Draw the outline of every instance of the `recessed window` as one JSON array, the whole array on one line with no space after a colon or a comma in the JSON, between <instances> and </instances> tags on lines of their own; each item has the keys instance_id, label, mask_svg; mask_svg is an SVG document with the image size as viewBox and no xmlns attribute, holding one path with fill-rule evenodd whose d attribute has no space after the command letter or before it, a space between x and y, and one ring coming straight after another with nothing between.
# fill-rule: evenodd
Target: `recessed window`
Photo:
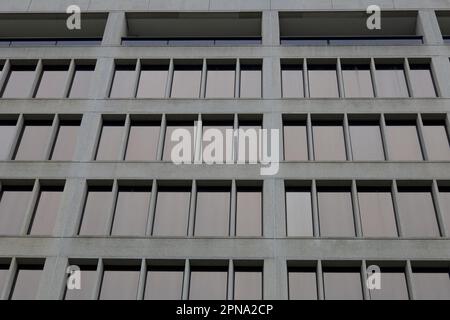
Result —
<instances>
[{"instance_id":1,"label":"recessed window","mask_svg":"<svg viewBox=\"0 0 450 320\"><path fill-rule=\"evenodd\" d=\"M237 149L238 153L238 163L254 163L260 160L259 153L259 133L262 128L262 121L255 119L239 119L238 145Z\"/></svg>"},{"instance_id":2,"label":"recessed window","mask_svg":"<svg viewBox=\"0 0 450 320\"><path fill-rule=\"evenodd\" d=\"M16 186L2 185L0 203L0 234L5 235L18 235L21 233L27 212L32 193L32 186Z\"/></svg>"},{"instance_id":3,"label":"recessed window","mask_svg":"<svg viewBox=\"0 0 450 320\"><path fill-rule=\"evenodd\" d=\"M233 63L226 63L221 64L218 62L208 62L207 71L206 94L206 98L233 98L235 94L235 73L236 65Z\"/></svg>"},{"instance_id":4,"label":"recessed window","mask_svg":"<svg viewBox=\"0 0 450 320\"><path fill-rule=\"evenodd\" d=\"M172 159L172 152L181 159L189 158L192 159L194 158L194 121L170 121L167 123L164 142L163 159L165 161L171 161L176 159ZM174 149L175 147L180 144L180 141L184 139L179 137L183 136L184 138L184 133L189 132L191 139L188 139L188 141L183 141L183 145L184 147L186 142L190 147L190 156L185 155L184 152L189 152L189 147L186 147L188 150L182 149L184 150ZM172 141L172 135L174 136Z\"/></svg>"},{"instance_id":5,"label":"recessed window","mask_svg":"<svg viewBox=\"0 0 450 320\"><path fill-rule=\"evenodd\" d=\"M291 63L287 64L282 64L281 68L282 86L282 94L283 98L304 98L304 93L303 70L302 65L299 61L298 64Z\"/></svg>"},{"instance_id":6,"label":"recessed window","mask_svg":"<svg viewBox=\"0 0 450 320\"><path fill-rule=\"evenodd\" d=\"M89 92L91 88L91 83L95 69L95 65L83 65L79 64L75 66L75 71L69 93L69 98L89 98Z\"/></svg>"},{"instance_id":7,"label":"recessed window","mask_svg":"<svg viewBox=\"0 0 450 320\"><path fill-rule=\"evenodd\" d=\"M387 121L386 132L387 141L389 152L390 160L397 161L419 161L423 159L421 148L418 135L417 128L414 121Z\"/></svg>"},{"instance_id":8,"label":"recessed window","mask_svg":"<svg viewBox=\"0 0 450 320\"><path fill-rule=\"evenodd\" d=\"M131 266L105 266L102 279L99 300L136 300L140 274L139 267Z\"/></svg>"},{"instance_id":9,"label":"recessed window","mask_svg":"<svg viewBox=\"0 0 450 320\"><path fill-rule=\"evenodd\" d=\"M80 120L60 120L56 141L52 151L51 160L60 161L70 161L74 159L75 149L77 144L80 127Z\"/></svg>"},{"instance_id":10,"label":"recessed window","mask_svg":"<svg viewBox=\"0 0 450 320\"><path fill-rule=\"evenodd\" d=\"M337 267L333 268L323 268L323 276L324 292L325 300L363 300L361 277L360 269L352 267L344 268L346 267Z\"/></svg>"},{"instance_id":11,"label":"recessed window","mask_svg":"<svg viewBox=\"0 0 450 320\"><path fill-rule=\"evenodd\" d=\"M36 65L12 65L2 95L3 98L26 98L30 97L33 83L35 76L35 71Z\"/></svg>"},{"instance_id":12,"label":"recessed window","mask_svg":"<svg viewBox=\"0 0 450 320\"><path fill-rule=\"evenodd\" d=\"M104 236L109 235L109 219L112 209L113 195L111 186L89 186L87 192L86 200L79 234L82 235L93 235Z\"/></svg>"},{"instance_id":13,"label":"recessed window","mask_svg":"<svg viewBox=\"0 0 450 320\"><path fill-rule=\"evenodd\" d=\"M112 236L141 236L145 235L148 215L151 191L151 187L128 187L124 186L119 188L115 210L112 231Z\"/></svg>"},{"instance_id":14,"label":"recessed window","mask_svg":"<svg viewBox=\"0 0 450 320\"><path fill-rule=\"evenodd\" d=\"M413 280L414 286L415 298L421 300L450 300L450 287L449 268L433 268L417 267L413 267Z\"/></svg>"},{"instance_id":15,"label":"recessed window","mask_svg":"<svg viewBox=\"0 0 450 320\"><path fill-rule=\"evenodd\" d=\"M159 186L158 190L155 214L153 229L153 236L186 236L187 232L188 220L190 204L191 191L191 187L183 186L165 187Z\"/></svg>"},{"instance_id":16,"label":"recessed window","mask_svg":"<svg viewBox=\"0 0 450 320\"><path fill-rule=\"evenodd\" d=\"M405 98L409 97L405 74L404 69L402 64L376 64L376 81L378 96L388 98Z\"/></svg>"},{"instance_id":17,"label":"recessed window","mask_svg":"<svg viewBox=\"0 0 450 320\"><path fill-rule=\"evenodd\" d=\"M97 276L98 274L96 265L79 265L80 269L80 289L71 289L67 288L66 290L64 300L92 300L94 293L94 288L97 281Z\"/></svg>"},{"instance_id":18,"label":"recessed window","mask_svg":"<svg viewBox=\"0 0 450 320\"><path fill-rule=\"evenodd\" d=\"M409 297L406 278L404 268L388 267L380 267L381 277L381 281L382 283L380 289L369 289L370 300L408 300Z\"/></svg>"},{"instance_id":19,"label":"recessed window","mask_svg":"<svg viewBox=\"0 0 450 320\"><path fill-rule=\"evenodd\" d=\"M344 187L320 187L317 191L320 228L320 235L328 237L351 237L355 236L355 228L351 193L350 188Z\"/></svg>"},{"instance_id":20,"label":"recessed window","mask_svg":"<svg viewBox=\"0 0 450 320\"><path fill-rule=\"evenodd\" d=\"M104 120L101 133L97 151L96 160L111 161L115 161L119 160L120 156L121 149L125 123L124 120Z\"/></svg>"},{"instance_id":21,"label":"recessed window","mask_svg":"<svg viewBox=\"0 0 450 320\"><path fill-rule=\"evenodd\" d=\"M147 272L145 289L144 300L181 300L182 296L183 280L184 276L184 272L182 267L151 267Z\"/></svg>"},{"instance_id":22,"label":"recessed window","mask_svg":"<svg viewBox=\"0 0 450 320\"><path fill-rule=\"evenodd\" d=\"M415 97L432 98L437 96L433 79L432 73L429 65L421 64L410 64L410 69L409 73L412 92Z\"/></svg>"},{"instance_id":23,"label":"recessed window","mask_svg":"<svg viewBox=\"0 0 450 320\"><path fill-rule=\"evenodd\" d=\"M200 90L202 71L202 64L194 65L188 65L176 64L174 69L173 76L171 95L172 98L199 98L200 94Z\"/></svg>"},{"instance_id":24,"label":"recessed window","mask_svg":"<svg viewBox=\"0 0 450 320\"><path fill-rule=\"evenodd\" d=\"M434 120L423 120L423 132L426 149L429 160L441 161L445 161L450 160L450 144L448 135L446 130L446 126L444 121Z\"/></svg>"},{"instance_id":25,"label":"recessed window","mask_svg":"<svg viewBox=\"0 0 450 320\"><path fill-rule=\"evenodd\" d=\"M439 197L441 208L441 213L443 218L443 222L446 226L446 230L450 230L450 187L444 186L440 186L439 189Z\"/></svg>"},{"instance_id":26,"label":"recessed window","mask_svg":"<svg viewBox=\"0 0 450 320\"><path fill-rule=\"evenodd\" d=\"M234 157L233 142L231 142L231 147L227 146L227 129L229 132L233 130L233 120L222 120L212 121L208 120L203 122L202 126L204 138L202 142L203 157L203 161L208 163L212 162L223 163L233 161ZM222 135L223 139L221 140L217 135L219 131ZM205 154L208 158L205 158Z\"/></svg>"},{"instance_id":27,"label":"recessed window","mask_svg":"<svg viewBox=\"0 0 450 320\"><path fill-rule=\"evenodd\" d=\"M284 160L289 161L308 161L308 153L307 130L306 121L286 121L283 126L284 144Z\"/></svg>"},{"instance_id":28,"label":"recessed window","mask_svg":"<svg viewBox=\"0 0 450 320\"><path fill-rule=\"evenodd\" d=\"M36 299L43 269L43 265L32 265L24 264L18 266L18 267L10 297L11 300L32 300Z\"/></svg>"},{"instance_id":29,"label":"recessed window","mask_svg":"<svg viewBox=\"0 0 450 320\"><path fill-rule=\"evenodd\" d=\"M24 125L16 153L14 159L27 161L32 160L46 160L47 154L47 148L51 136L52 120L35 120L31 121L25 121Z\"/></svg>"},{"instance_id":30,"label":"recessed window","mask_svg":"<svg viewBox=\"0 0 450 320\"><path fill-rule=\"evenodd\" d=\"M261 300L263 296L263 289L262 282L263 273L260 268L249 268L235 267L234 274L234 300Z\"/></svg>"},{"instance_id":31,"label":"recessed window","mask_svg":"<svg viewBox=\"0 0 450 320\"><path fill-rule=\"evenodd\" d=\"M244 63L239 67L241 68L240 77L240 98L261 98L262 94L262 68L260 64L248 64Z\"/></svg>"},{"instance_id":32,"label":"recessed window","mask_svg":"<svg viewBox=\"0 0 450 320\"><path fill-rule=\"evenodd\" d=\"M61 199L64 191L64 186L44 186L40 189L38 200L33 217L32 223L29 232L30 235L52 235L55 224L57 219L57 215L59 211L61 203Z\"/></svg>"},{"instance_id":33,"label":"recessed window","mask_svg":"<svg viewBox=\"0 0 450 320\"><path fill-rule=\"evenodd\" d=\"M344 137L344 130L341 122L331 121L322 121L313 123L313 135L314 155L314 159L318 161L344 161L347 159L346 154L345 142Z\"/></svg>"},{"instance_id":34,"label":"recessed window","mask_svg":"<svg viewBox=\"0 0 450 320\"><path fill-rule=\"evenodd\" d=\"M394 237L398 235L397 230L394 210L392 196L388 187L358 187L358 200L361 218L363 235L369 237Z\"/></svg>"},{"instance_id":35,"label":"recessed window","mask_svg":"<svg viewBox=\"0 0 450 320\"><path fill-rule=\"evenodd\" d=\"M434 205L430 188L426 187L398 187L398 203L400 220L404 237L439 237L440 235Z\"/></svg>"},{"instance_id":36,"label":"recessed window","mask_svg":"<svg viewBox=\"0 0 450 320\"><path fill-rule=\"evenodd\" d=\"M8 160L10 156L10 152L12 148L12 146L14 142L14 138L16 134L16 130L17 120L0 120L0 160Z\"/></svg>"},{"instance_id":37,"label":"recessed window","mask_svg":"<svg viewBox=\"0 0 450 320\"><path fill-rule=\"evenodd\" d=\"M8 264L1 262L0 265L0 290L2 293L5 285L6 285L7 279L9 272L9 264Z\"/></svg>"},{"instance_id":38,"label":"recessed window","mask_svg":"<svg viewBox=\"0 0 450 320\"><path fill-rule=\"evenodd\" d=\"M141 67L137 92L137 98L165 98L165 93L168 74L168 65L147 64L143 63Z\"/></svg>"},{"instance_id":39,"label":"recessed window","mask_svg":"<svg viewBox=\"0 0 450 320\"><path fill-rule=\"evenodd\" d=\"M41 76L39 84L35 96L37 98L63 98L65 87L67 81L68 69L68 65L44 65Z\"/></svg>"},{"instance_id":40,"label":"recessed window","mask_svg":"<svg viewBox=\"0 0 450 320\"><path fill-rule=\"evenodd\" d=\"M316 269L313 267L297 267L295 268L289 268L288 273L289 300L318 300L317 289L317 280Z\"/></svg>"},{"instance_id":41,"label":"recessed window","mask_svg":"<svg viewBox=\"0 0 450 320\"><path fill-rule=\"evenodd\" d=\"M133 98L135 94L134 89L135 82L136 78L136 68L135 64L130 65L126 64L117 64L115 69L114 76L110 93L110 98Z\"/></svg>"},{"instance_id":42,"label":"recessed window","mask_svg":"<svg viewBox=\"0 0 450 320\"><path fill-rule=\"evenodd\" d=\"M220 268L193 268L191 271L190 277L189 300L227 300L227 293L228 275L227 268L218 267Z\"/></svg>"},{"instance_id":43,"label":"recessed window","mask_svg":"<svg viewBox=\"0 0 450 320\"><path fill-rule=\"evenodd\" d=\"M286 200L287 236L313 236L312 206L311 196L311 192L310 188L303 187L288 187L286 190Z\"/></svg>"},{"instance_id":44,"label":"recessed window","mask_svg":"<svg viewBox=\"0 0 450 320\"><path fill-rule=\"evenodd\" d=\"M374 97L374 93L371 75L370 66L369 64L345 64L345 62L342 66L342 71L344 91L345 97L358 98L370 98Z\"/></svg>"},{"instance_id":45,"label":"recessed window","mask_svg":"<svg viewBox=\"0 0 450 320\"><path fill-rule=\"evenodd\" d=\"M230 187L210 187L199 187L197 191L195 226L195 230L194 232L196 236L229 236L230 199L231 192Z\"/></svg>"},{"instance_id":46,"label":"recessed window","mask_svg":"<svg viewBox=\"0 0 450 320\"><path fill-rule=\"evenodd\" d=\"M236 203L236 236L258 237L262 235L262 192L261 187L250 187L242 186L237 188Z\"/></svg>"},{"instance_id":47,"label":"recessed window","mask_svg":"<svg viewBox=\"0 0 450 320\"><path fill-rule=\"evenodd\" d=\"M336 65L334 64L315 64L309 65L308 63L308 73L309 85L310 97L315 98L335 98L339 97L339 94L337 78Z\"/></svg>"},{"instance_id":48,"label":"recessed window","mask_svg":"<svg viewBox=\"0 0 450 320\"><path fill-rule=\"evenodd\" d=\"M125 157L125 161L152 161L156 160L158 144L160 132L160 122L155 121L137 120L133 120L131 123Z\"/></svg>"},{"instance_id":49,"label":"recessed window","mask_svg":"<svg viewBox=\"0 0 450 320\"><path fill-rule=\"evenodd\" d=\"M382 140L380 128L379 124L377 122L369 121L351 121L349 126L351 145L353 160L360 161L381 161L385 160L384 150Z\"/></svg>"}]
</instances>

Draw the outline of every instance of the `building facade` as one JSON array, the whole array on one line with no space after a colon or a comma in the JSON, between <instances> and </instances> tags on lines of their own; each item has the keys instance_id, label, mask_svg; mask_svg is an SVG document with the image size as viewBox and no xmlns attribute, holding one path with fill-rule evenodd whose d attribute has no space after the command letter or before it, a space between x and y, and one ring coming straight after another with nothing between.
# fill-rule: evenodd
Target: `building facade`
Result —
<instances>
[{"instance_id":1,"label":"building facade","mask_svg":"<svg viewBox=\"0 0 450 320\"><path fill-rule=\"evenodd\" d=\"M450 299L450 41L450 4L437 0L379 0L381 29L367 28L369 1L353 0L217 0L175 1L151 0L24 0L0 2L0 299L422 299ZM169 138L179 128L193 135L192 158L208 144L194 130L277 129L279 134L279 167L275 174L261 175L262 163L238 163L239 152L252 152L235 146L228 154L231 164L173 164L171 153L176 143ZM371 265L381 272L381 287L365 279ZM76 15L64 13L71 4L81 8L81 29L77 29ZM81 274L81 290L77 288L77 274Z\"/></svg>"}]
</instances>

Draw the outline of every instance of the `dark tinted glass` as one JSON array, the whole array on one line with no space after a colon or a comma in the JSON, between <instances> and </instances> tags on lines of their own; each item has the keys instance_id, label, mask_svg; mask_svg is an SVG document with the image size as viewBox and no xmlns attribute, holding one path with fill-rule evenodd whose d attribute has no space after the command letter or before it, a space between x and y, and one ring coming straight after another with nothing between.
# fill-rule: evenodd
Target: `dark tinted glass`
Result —
<instances>
[{"instance_id":1,"label":"dark tinted glass","mask_svg":"<svg viewBox=\"0 0 450 320\"><path fill-rule=\"evenodd\" d=\"M27 211L28 205L31 198L32 191L32 187L23 187L3 186L2 188L0 202L0 234L5 235L18 235L21 231Z\"/></svg>"},{"instance_id":2,"label":"dark tinted glass","mask_svg":"<svg viewBox=\"0 0 450 320\"><path fill-rule=\"evenodd\" d=\"M40 192L38 202L35 210L32 225L29 234L34 235L52 235L60 205L63 192L63 187L43 187Z\"/></svg>"}]
</instances>

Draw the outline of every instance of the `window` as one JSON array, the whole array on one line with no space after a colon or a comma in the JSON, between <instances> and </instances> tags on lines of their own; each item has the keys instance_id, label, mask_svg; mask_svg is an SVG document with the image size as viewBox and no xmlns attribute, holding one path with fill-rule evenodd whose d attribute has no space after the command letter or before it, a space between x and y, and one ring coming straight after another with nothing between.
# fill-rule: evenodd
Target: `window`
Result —
<instances>
[{"instance_id":1,"label":"window","mask_svg":"<svg viewBox=\"0 0 450 320\"><path fill-rule=\"evenodd\" d=\"M182 294L184 272L182 267L151 267L147 272L145 291L144 300L181 300Z\"/></svg>"},{"instance_id":2,"label":"window","mask_svg":"<svg viewBox=\"0 0 450 320\"><path fill-rule=\"evenodd\" d=\"M423 123L424 124L423 129L424 140L426 147L428 157L430 160L443 161L450 160L450 145L448 135L446 131L445 121L433 120L424 120Z\"/></svg>"},{"instance_id":3,"label":"window","mask_svg":"<svg viewBox=\"0 0 450 320\"><path fill-rule=\"evenodd\" d=\"M369 290L370 300L408 300L409 296L404 268L388 267L380 267L381 275L381 285L380 289Z\"/></svg>"},{"instance_id":4,"label":"window","mask_svg":"<svg viewBox=\"0 0 450 320\"><path fill-rule=\"evenodd\" d=\"M121 149L125 123L124 120L104 120L101 133L97 151L96 160L111 161L115 161L119 160L120 156Z\"/></svg>"},{"instance_id":5,"label":"window","mask_svg":"<svg viewBox=\"0 0 450 320\"><path fill-rule=\"evenodd\" d=\"M230 199L230 187L199 187L197 194L195 224L195 230L194 232L196 236L229 236Z\"/></svg>"},{"instance_id":6,"label":"window","mask_svg":"<svg viewBox=\"0 0 450 320\"><path fill-rule=\"evenodd\" d=\"M443 222L445 225L449 233L450 231L450 187L446 186L440 186L439 189L439 196L441 208L441 213L443 218Z\"/></svg>"},{"instance_id":7,"label":"window","mask_svg":"<svg viewBox=\"0 0 450 320\"><path fill-rule=\"evenodd\" d=\"M308 150L307 133L307 129L306 122L299 121L297 122L292 121L288 121L284 123L283 131L284 137L284 160L289 161L308 161Z\"/></svg>"},{"instance_id":8,"label":"window","mask_svg":"<svg viewBox=\"0 0 450 320\"><path fill-rule=\"evenodd\" d=\"M371 75L370 66L369 64L347 64L342 64L342 71L344 91L345 97L358 98L370 98L374 97L374 93Z\"/></svg>"},{"instance_id":9,"label":"window","mask_svg":"<svg viewBox=\"0 0 450 320\"><path fill-rule=\"evenodd\" d=\"M80 120L60 120L56 141L52 151L51 160L60 161L70 161L74 159L75 150L77 143L78 139L78 135L80 127Z\"/></svg>"},{"instance_id":10,"label":"window","mask_svg":"<svg viewBox=\"0 0 450 320\"><path fill-rule=\"evenodd\" d=\"M112 209L113 195L111 186L89 186L88 188L81 225L79 233L81 235L93 235L104 236L109 234L109 219Z\"/></svg>"},{"instance_id":11,"label":"window","mask_svg":"<svg viewBox=\"0 0 450 320\"><path fill-rule=\"evenodd\" d=\"M203 162L211 162L224 163L228 161L234 161L234 152L233 147L227 148L227 130L233 130L233 120L222 119L217 121L213 120L212 121L208 120L204 121L203 122L202 126L204 138L208 137L210 140L204 139L202 142ZM223 138L221 143L219 137L216 141L216 134L219 130ZM206 154L209 158L208 160L204 157ZM223 154L219 154L221 148ZM230 144L233 145L233 140ZM208 133L212 135L210 137Z\"/></svg>"},{"instance_id":12,"label":"window","mask_svg":"<svg viewBox=\"0 0 450 320\"><path fill-rule=\"evenodd\" d=\"M424 187L398 187L398 199L399 215L403 233L407 237L439 237L440 235L433 201L430 188Z\"/></svg>"},{"instance_id":13,"label":"window","mask_svg":"<svg viewBox=\"0 0 450 320\"><path fill-rule=\"evenodd\" d=\"M37 295L43 267L42 265L32 265L24 264L18 266L18 268L10 297L11 300L32 300L36 299Z\"/></svg>"},{"instance_id":14,"label":"window","mask_svg":"<svg viewBox=\"0 0 450 320\"><path fill-rule=\"evenodd\" d=\"M384 151L381 134L380 128L378 124L371 121L351 121L349 127L353 160L362 161L380 161L385 160Z\"/></svg>"},{"instance_id":15,"label":"window","mask_svg":"<svg viewBox=\"0 0 450 320\"><path fill-rule=\"evenodd\" d=\"M343 267L335 268L323 268L323 276L324 292L325 300L363 300L362 290L361 275L359 268L355 267L349 267L347 268Z\"/></svg>"},{"instance_id":16,"label":"window","mask_svg":"<svg viewBox=\"0 0 450 320\"><path fill-rule=\"evenodd\" d=\"M237 145L238 159L238 163L255 163L260 160L259 155L259 133L262 128L262 120L256 119L239 119L238 146Z\"/></svg>"},{"instance_id":17,"label":"window","mask_svg":"<svg viewBox=\"0 0 450 320\"><path fill-rule=\"evenodd\" d=\"M168 65L145 64L145 62L141 67L140 75L139 80L137 92L137 98L164 98L165 96L166 85L168 74Z\"/></svg>"},{"instance_id":18,"label":"window","mask_svg":"<svg viewBox=\"0 0 450 320\"><path fill-rule=\"evenodd\" d=\"M262 235L262 192L260 187L241 187L243 186L237 188L236 213L236 236L251 236L258 237Z\"/></svg>"},{"instance_id":19,"label":"window","mask_svg":"<svg viewBox=\"0 0 450 320\"><path fill-rule=\"evenodd\" d=\"M40 80L35 96L37 98L63 98L68 72L68 65L44 65Z\"/></svg>"},{"instance_id":20,"label":"window","mask_svg":"<svg viewBox=\"0 0 450 320\"><path fill-rule=\"evenodd\" d=\"M336 65L318 65L308 65L308 71L309 85L310 97L315 98L330 98L339 97L339 94L337 78Z\"/></svg>"},{"instance_id":21,"label":"window","mask_svg":"<svg viewBox=\"0 0 450 320\"><path fill-rule=\"evenodd\" d=\"M423 160L423 158L420 144L418 134L415 123L410 121L387 121L386 131L387 141L389 152L390 160L397 161L416 161Z\"/></svg>"},{"instance_id":22,"label":"window","mask_svg":"<svg viewBox=\"0 0 450 320\"><path fill-rule=\"evenodd\" d=\"M262 288L263 290L262 281L262 277L263 273L260 268L244 268L236 267L234 273L234 300L261 300L263 296Z\"/></svg>"},{"instance_id":23,"label":"window","mask_svg":"<svg viewBox=\"0 0 450 320\"><path fill-rule=\"evenodd\" d=\"M136 77L135 65L117 64L115 71L112 85L110 93L110 98L133 98L135 94L134 88Z\"/></svg>"},{"instance_id":24,"label":"window","mask_svg":"<svg viewBox=\"0 0 450 320\"><path fill-rule=\"evenodd\" d=\"M208 63L207 70L206 97L207 98L233 98L235 94L235 71L236 67L234 63L223 64L219 64L216 62Z\"/></svg>"},{"instance_id":25,"label":"window","mask_svg":"<svg viewBox=\"0 0 450 320\"><path fill-rule=\"evenodd\" d=\"M191 190L190 186L169 187L159 186L158 189L155 214L153 229L153 236L186 236L187 232L188 220L190 204Z\"/></svg>"},{"instance_id":26,"label":"window","mask_svg":"<svg viewBox=\"0 0 450 320\"><path fill-rule=\"evenodd\" d=\"M51 136L51 132L52 120L43 120L27 121L26 119L22 132L16 153L14 159L27 161L32 160L46 160L47 154L47 148Z\"/></svg>"},{"instance_id":27,"label":"window","mask_svg":"<svg viewBox=\"0 0 450 320\"><path fill-rule=\"evenodd\" d=\"M353 213L352 198L350 188L344 188L320 187L317 192L318 200L318 207L320 227L320 235L330 237L351 237L355 236L354 218Z\"/></svg>"},{"instance_id":28,"label":"window","mask_svg":"<svg viewBox=\"0 0 450 320\"><path fill-rule=\"evenodd\" d=\"M414 288L416 299L425 300L450 300L450 287L449 268L433 268L417 267L413 267L413 278Z\"/></svg>"},{"instance_id":29,"label":"window","mask_svg":"<svg viewBox=\"0 0 450 320\"><path fill-rule=\"evenodd\" d=\"M10 156L10 152L13 144L16 132L16 128L17 120L0 120L0 161L3 160L8 160Z\"/></svg>"},{"instance_id":30,"label":"window","mask_svg":"<svg viewBox=\"0 0 450 320\"><path fill-rule=\"evenodd\" d=\"M431 98L437 96L434 84L432 73L429 65L419 64L411 64L409 74L412 92L414 97L418 97Z\"/></svg>"},{"instance_id":31,"label":"window","mask_svg":"<svg viewBox=\"0 0 450 320\"><path fill-rule=\"evenodd\" d=\"M4 287L6 284L7 279L9 272L9 261L8 264L3 261L0 261L0 292L3 292L4 288Z\"/></svg>"},{"instance_id":32,"label":"window","mask_svg":"<svg viewBox=\"0 0 450 320\"><path fill-rule=\"evenodd\" d=\"M388 187L358 187L358 200L361 218L363 235L369 237L394 237L398 235L397 230L393 202L391 193Z\"/></svg>"},{"instance_id":33,"label":"window","mask_svg":"<svg viewBox=\"0 0 450 320\"><path fill-rule=\"evenodd\" d=\"M172 161L172 151L177 144L179 144L182 139L177 135L174 136L174 141L172 141L172 135L176 129L180 129L187 130L190 134L191 140L194 140L194 121L168 121L166 128L164 144L163 157L163 161ZM194 141L188 141L185 143L190 143L191 148L191 152L190 159L194 158ZM180 151L176 155L183 159L186 157L189 158Z\"/></svg>"},{"instance_id":34,"label":"window","mask_svg":"<svg viewBox=\"0 0 450 320\"><path fill-rule=\"evenodd\" d=\"M61 198L64 190L64 186L43 186L40 191L38 201L35 210L31 227L29 231L29 235L52 235L53 231L56 221L58 212L60 208Z\"/></svg>"},{"instance_id":35,"label":"window","mask_svg":"<svg viewBox=\"0 0 450 320\"><path fill-rule=\"evenodd\" d=\"M376 80L378 95L379 97L394 98L405 98L409 96L403 65L399 64L376 64Z\"/></svg>"},{"instance_id":36,"label":"window","mask_svg":"<svg viewBox=\"0 0 450 320\"><path fill-rule=\"evenodd\" d=\"M77 263L73 264L80 266L80 289L73 289L69 290L68 287L66 290L64 300L89 300L93 298L94 292L94 288L97 281L97 276L98 274L96 265L80 265Z\"/></svg>"},{"instance_id":37,"label":"window","mask_svg":"<svg viewBox=\"0 0 450 320\"><path fill-rule=\"evenodd\" d=\"M131 123L125 158L125 160L130 161L152 161L156 160L157 152L160 130L160 122L154 121L137 120L133 120Z\"/></svg>"},{"instance_id":38,"label":"window","mask_svg":"<svg viewBox=\"0 0 450 320\"><path fill-rule=\"evenodd\" d=\"M200 94L200 90L202 71L202 67L200 63L196 65L175 65L173 76L171 95L172 98L199 98Z\"/></svg>"},{"instance_id":39,"label":"window","mask_svg":"<svg viewBox=\"0 0 450 320\"><path fill-rule=\"evenodd\" d=\"M227 300L227 289L228 275L227 268L218 267L216 268L193 268L191 271L190 277L189 300Z\"/></svg>"},{"instance_id":40,"label":"window","mask_svg":"<svg viewBox=\"0 0 450 320\"><path fill-rule=\"evenodd\" d=\"M32 87L35 76L35 71L36 65L12 65L7 81L2 94L2 98L28 98L31 94Z\"/></svg>"},{"instance_id":41,"label":"window","mask_svg":"<svg viewBox=\"0 0 450 320\"><path fill-rule=\"evenodd\" d=\"M95 68L95 65L77 64L75 68L75 71L69 93L69 98L89 98L89 92L91 87L91 83Z\"/></svg>"},{"instance_id":42,"label":"window","mask_svg":"<svg viewBox=\"0 0 450 320\"><path fill-rule=\"evenodd\" d=\"M310 188L292 187L288 187L286 190L286 200L287 230L287 236L313 236L312 206L311 197L311 192Z\"/></svg>"},{"instance_id":43,"label":"window","mask_svg":"<svg viewBox=\"0 0 450 320\"><path fill-rule=\"evenodd\" d=\"M241 68L240 77L240 98L261 98L262 94L262 70L261 65L252 63L253 64L249 64L244 63L239 67Z\"/></svg>"},{"instance_id":44,"label":"window","mask_svg":"<svg viewBox=\"0 0 450 320\"><path fill-rule=\"evenodd\" d=\"M317 282L316 269L313 267L297 267L295 268L289 268L288 273L289 300L318 300L317 289Z\"/></svg>"},{"instance_id":45,"label":"window","mask_svg":"<svg viewBox=\"0 0 450 320\"><path fill-rule=\"evenodd\" d=\"M2 185L0 203L0 235L20 235L27 213L29 201L30 201L33 187L31 186L16 186Z\"/></svg>"},{"instance_id":46,"label":"window","mask_svg":"<svg viewBox=\"0 0 450 320\"><path fill-rule=\"evenodd\" d=\"M147 221L149 211L149 207L151 188L147 187L126 187L124 186L119 188L115 210L114 219L112 229L112 235L117 236L144 236L146 231Z\"/></svg>"},{"instance_id":47,"label":"window","mask_svg":"<svg viewBox=\"0 0 450 320\"><path fill-rule=\"evenodd\" d=\"M323 122L313 123L313 135L314 155L314 159L320 161L344 161L347 159L346 154L345 142L344 137L344 132L343 128L342 123L332 121Z\"/></svg>"},{"instance_id":48,"label":"window","mask_svg":"<svg viewBox=\"0 0 450 320\"><path fill-rule=\"evenodd\" d=\"M117 266L105 266L101 286L99 300L136 300L139 280L139 267L131 266Z\"/></svg>"},{"instance_id":49,"label":"window","mask_svg":"<svg viewBox=\"0 0 450 320\"><path fill-rule=\"evenodd\" d=\"M297 64L292 63L288 64L282 64L281 68L282 86L282 98L304 98L304 92L303 71L302 66L300 62Z\"/></svg>"}]
</instances>

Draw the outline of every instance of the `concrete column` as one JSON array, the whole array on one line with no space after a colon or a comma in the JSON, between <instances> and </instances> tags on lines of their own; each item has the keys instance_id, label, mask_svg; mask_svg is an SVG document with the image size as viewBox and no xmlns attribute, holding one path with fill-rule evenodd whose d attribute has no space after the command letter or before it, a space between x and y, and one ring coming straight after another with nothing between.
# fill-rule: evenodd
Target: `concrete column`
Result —
<instances>
[{"instance_id":1,"label":"concrete column","mask_svg":"<svg viewBox=\"0 0 450 320\"><path fill-rule=\"evenodd\" d=\"M450 98L450 84L448 79L450 79L450 64L448 56L436 56L431 58L431 70L434 77L435 83L436 88L438 96L444 98Z\"/></svg>"},{"instance_id":2,"label":"concrete column","mask_svg":"<svg viewBox=\"0 0 450 320\"><path fill-rule=\"evenodd\" d=\"M262 95L264 99L281 99L281 72L280 59L273 57L266 57L263 59L262 82Z\"/></svg>"},{"instance_id":3,"label":"concrete column","mask_svg":"<svg viewBox=\"0 0 450 320\"><path fill-rule=\"evenodd\" d=\"M437 18L433 9L422 9L418 11L417 22L417 34L423 36L424 44L431 45L436 45L443 44L443 41Z\"/></svg>"},{"instance_id":4,"label":"concrete column","mask_svg":"<svg viewBox=\"0 0 450 320\"><path fill-rule=\"evenodd\" d=\"M102 42L102 46L120 46L121 44L122 37L127 35L127 30L126 17L124 11L119 12L115 11L109 13L104 33Z\"/></svg>"},{"instance_id":5,"label":"concrete column","mask_svg":"<svg viewBox=\"0 0 450 320\"><path fill-rule=\"evenodd\" d=\"M262 16L262 42L264 46L277 46L280 44L279 35L280 37L279 28L279 20L278 11L263 11Z\"/></svg>"},{"instance_id":6,"label":"concrete column","mask_svg":"<svg viewBox=\"0 0 450 320\"><path fill-rule=\"evenodd\" d=\"M95 153L97 146L99 137L101 133L102 119L101 114L95 113L85 113L81 123L78 141L76 148L74 157L74 161L92 161L95 157Z\"/></svg>"},{"instance_id":7,"label":"concrete column","mask_svg":"<svg viewBox=\"0 0 450 320\"><path fill-rule=\"evenodd\" d=\"M66 277L66 268L68 264L68 257L58 257L46 257L44 268L42 273L39 287L37 295L37 299L42 300L56 300L61 299L64 292L64 289Z\"/></svg>"}]
</instances>

